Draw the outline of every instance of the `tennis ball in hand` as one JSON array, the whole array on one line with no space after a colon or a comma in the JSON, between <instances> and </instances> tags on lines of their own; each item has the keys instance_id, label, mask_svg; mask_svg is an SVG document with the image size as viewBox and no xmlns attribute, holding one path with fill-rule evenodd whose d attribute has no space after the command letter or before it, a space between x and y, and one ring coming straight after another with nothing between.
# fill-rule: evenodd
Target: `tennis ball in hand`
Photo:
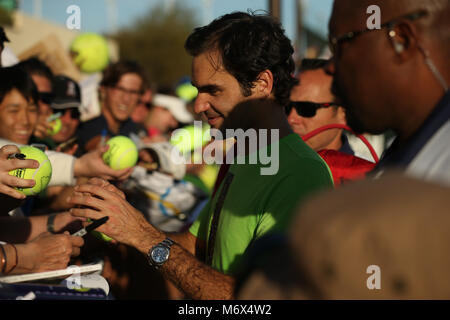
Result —
<instances>
[{"instance_id":1,"label":"tennis ball in hand","mask_svg":"<svg viewBox=\"0 0 450 320\"><path fill-rule=\"evenodd\" d=\"M25 155L25 159L32 159L38 161L40 165L37 169L23 168L16 169L9 172L9 174L23 179L34 179L36 183L34 187L28 188L15 188L20 192L27 196L37 195L46 188L51 178L52 174L52 167L50 162L46 154L40 150L36 148L29 146L20 147L20 152Z\"/></svg>"},{"instance_id":2,"label":"tennis ball in hand","mask_svg":"<svg viewBox=\"0 0 450 320\"><path fill-rule=\"evenodd\" d=\"M58 133L61 129L62 127L62 123L60 118L58 118L51 122L50 123L51 127L52 125L52 129L47 131L49 135L53 136L54 135Z\"/></svg>"},{"instance_id":3,"label":"tennis ball in hand","mask_svg":"<svg viewBox=\"0 0 450 320\"><path fill-rule=\"evenodd\" d=\"M137 164L138 156L138 150L134 142L130 138L123 136L117 136L108 140L107 143L109 145L109 149L103 154L103 160L107 165L113 169L119 170L132 167Z\"/></svg>"},{"instance_id":4,"label":"tennis ball in hand","mask_svg":"<svg viewBox=\"0 0 450 320\"><path fill-rule=\"evenodd\" d=\"M108 242L112 241L113 239L110 237L101 232L94 230L90 232L95 238ZM88 222L92 222L92 220L88 218L87 220Z\"/></svg>"}]
</instances>

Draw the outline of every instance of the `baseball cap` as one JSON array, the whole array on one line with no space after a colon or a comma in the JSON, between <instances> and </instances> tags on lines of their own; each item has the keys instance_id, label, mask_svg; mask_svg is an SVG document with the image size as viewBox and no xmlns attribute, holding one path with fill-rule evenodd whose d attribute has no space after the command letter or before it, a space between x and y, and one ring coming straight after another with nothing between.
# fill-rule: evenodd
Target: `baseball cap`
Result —
<instances>
[{"instance_id":1,"label":"baseball cap","mask_svg":"<svg viewBox=\"0 0 450 320\"><path fill-rule=\"evenodd\" d=\"M191 113L190 114L186 107L186 103L182 99L172 96L161 94L156 94L153 99L153 105L162 107L168 109L177 121L183 123L188 123L193 121L194 119Z\"/></svg>"},{"instance_id":2,"label":"baseball cap","mask_svg":"<svg viewBox=\"0 0 450 320\"><path fill-rule=\"evenodd\" d=\"M53 86L53 91L54 97L53 101L51 105L52 108L60 110L72 108L79 108L81 104L81 91L79 86L76 81L70 78L65 76L60 75L54 77Z\"/></svg>"}]
</instances>

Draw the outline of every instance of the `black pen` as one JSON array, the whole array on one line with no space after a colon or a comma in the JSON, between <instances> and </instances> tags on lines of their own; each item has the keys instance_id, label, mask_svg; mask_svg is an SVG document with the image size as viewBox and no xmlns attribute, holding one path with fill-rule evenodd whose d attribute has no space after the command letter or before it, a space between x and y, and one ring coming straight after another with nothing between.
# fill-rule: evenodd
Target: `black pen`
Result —
<instances>
[{"instance_id":1,"label":"black pen","mask_svg":"<svg viewBox=\"0 0 450 320\"><path fill-rule=\"evenodd\" d=\"M89 225L81 229L72 235L73 236L77 236L82 237L91 231L97 228L103 224L106 223L109 218L110 217L106 216L94 221Z\"/></svg>"}]
</instances>

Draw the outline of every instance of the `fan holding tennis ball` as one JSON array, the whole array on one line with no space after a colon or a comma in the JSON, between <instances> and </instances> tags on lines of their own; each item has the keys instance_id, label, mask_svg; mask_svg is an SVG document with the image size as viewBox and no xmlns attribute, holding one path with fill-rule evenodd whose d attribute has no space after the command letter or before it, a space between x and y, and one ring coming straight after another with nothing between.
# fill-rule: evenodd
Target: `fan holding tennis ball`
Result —
<instances>
[{"instance_id":1,"label":"fan holding tennis ball","mask_svg":"<svg viewBox=\"0 0 450 320\"><path fill-rule=\"evenodd\" d=\"M115 136L107 141L106 144L109 145L109 149L103 154L103 161L110 167L115 170L120 170L132 167L136 165L138 158L138 151L137 147L133 141L129 138L125 136Z\"/></svg>"},{"instance_id":2,"label":"fan holding tennis ball","mask_svg":"<svg viewBox=\"0 0 450 320\"><path fill-rule=\"evenodd\" d=\"M50 129L48 130L48 134L52 136L57 134L61 129L62 127L62 123L60 118L58 118L51 122L50 123L50 124L52 128L50 131Z\"/></svg>"},{"instance_id":3,"label":"fan holding tennis ball","mask_svg":"<svg viewBox=\"0 0 450 320\"><path fill-rule=\"evenodd\" d=\"M47 186L51 178L52 174L52 167L50 162L46 154L40 150L34 147L28 146L21 146L20 149L21 154L25 155L25 159L30 159L35 160L39 162L39 167L35 169L27 168L20 168L10 171L9 174L23 179L32 179L36 182L34 186L30 188L21 188L17 187L16 189L20 192L27 196L31 196L36 195L43 191Z\"/></svg>"},{"instance_id":4,"label":"fan holding tennis ball","mask_svg":"<svg viewBox=\"0 0 450 320\"><path fill-rule=\"evenodd\" d=\"M55 135L56 134L61 130L62 126L62 122L60 118L62 114L60 113L55 113L57 114L53 114L49 117L48 117L47 121L50 125L51 127L52 128L47 130L47 134L51 136Z\"/></svg>"}]
</instances>

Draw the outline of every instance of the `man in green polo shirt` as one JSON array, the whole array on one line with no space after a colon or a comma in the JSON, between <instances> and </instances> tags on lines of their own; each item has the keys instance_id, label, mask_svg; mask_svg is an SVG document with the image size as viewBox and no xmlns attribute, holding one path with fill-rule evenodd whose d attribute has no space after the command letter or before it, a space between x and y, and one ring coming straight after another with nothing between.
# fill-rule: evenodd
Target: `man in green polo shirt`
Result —
<instances>
[{"instance_id":1,"label":"man in green polo shirt","mask_svg":"<svg viewBox=\"0 0 450 320\"><path fill-rule=\"evenodd\" d=\"M97 229L118 241L133 246L147 256L150 264L156 268L188 296L194 299L230 299L234 297L235 275L250 243L269 232L283 231L290 222L293 210L304 198L316 191L332 187L332 180L328 167L291 129L287 121L283 106L288 103L290 92L296 81L292 76L294 70L293 49L280 24L269 16L237 12L218 18L205 27L197 28L187 39L185 47L193 57L192 68L192 84L199 90L195 103L195 112L202 114L212 128L226 134L228 130L253 130L266 133L270 140L261 139L261 135L251 144L248 139L245 150L238 148L242 137L237 136L236 156L226 157L226 164L222 165L212 198L189 231L181 234L164 234L146 222L142 214L126 202L122 193L105 181L94 180L77 188L78 193L68 201L80 207L71 209L72 215L97 219L108 214L110 220ZM256 151L258 155L256 163L250 161Z\"/></svg>"}]
</instances>

